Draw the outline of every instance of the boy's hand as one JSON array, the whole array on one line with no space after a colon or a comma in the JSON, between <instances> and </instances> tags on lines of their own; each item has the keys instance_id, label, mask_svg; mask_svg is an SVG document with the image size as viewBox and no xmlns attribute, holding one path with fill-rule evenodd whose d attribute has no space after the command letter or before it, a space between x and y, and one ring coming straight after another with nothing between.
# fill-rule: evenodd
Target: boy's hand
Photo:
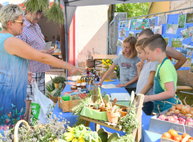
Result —
<instances>
[{"instance_id":1,"label":"boy's hand","mask_svg":"<svg viewBox=\"0 0 193 142\"><path fill-rule=\"evenodd\" d=\"M145 62L141 61L137 63L136 66L138 71L141 71L143 67L144 63Z\"/></svg>"},{"instance_id":2,"label":"boy's hand","mask_svg":"<svg viewBox=\"0 0 193 142\"><path fill-rule=\"evenodd\" d=\"M100 82L96 85L101 86L102 86L102 82Z\"/></svg>"}]
</instances>

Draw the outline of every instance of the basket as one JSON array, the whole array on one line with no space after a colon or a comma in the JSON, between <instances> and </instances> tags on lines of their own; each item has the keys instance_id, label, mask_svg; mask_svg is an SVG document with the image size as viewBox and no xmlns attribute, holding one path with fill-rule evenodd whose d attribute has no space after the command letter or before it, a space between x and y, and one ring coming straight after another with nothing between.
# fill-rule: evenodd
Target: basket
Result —
<instances>
[{"instance_id":1,"label":"basket","mask_svg":"<svg viewBox=\"0 0 193 142\"><path fill-rule=\"evenodd\" d=\"M19 120L15 126L14 131L14 142L19 142L18 132L20 124L24 123L27 127L29 130L30 128L30 127L28 123L29 122L27 122L24 120Z\"/></svg>"},{"instance_id":2,"label":"basket","mask_svg":"<svg viewBox=\"0 0 193 142\"><path fill-rule=\"evenodd\" d=\"M58 104L59 108L61 108L63 112L72 112L72 108L79 104L80 102L80 100L73 100L65 101L60 97L58 97Z\"/></svg>"},{"instance_id":3,"label":"basket","mask_svg":"<svg viewBox=\"0 0 193 142\"><path fill-rule=\"evenodd\" d=\"M55 103L59 102L58 101L58 97L52 96L53 95L48 95L51 100Z\"/></svg>"}]
</instances>

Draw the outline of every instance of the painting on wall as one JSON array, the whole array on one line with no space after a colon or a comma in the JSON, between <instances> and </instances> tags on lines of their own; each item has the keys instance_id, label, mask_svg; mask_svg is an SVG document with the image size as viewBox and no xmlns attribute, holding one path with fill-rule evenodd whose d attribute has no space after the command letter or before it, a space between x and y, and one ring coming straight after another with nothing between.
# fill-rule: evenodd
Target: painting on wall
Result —
<instances>
[{"instance_id":1,"label":"painting on wall","mask_svg":"<svg viewBox=\"0 0 193 142\"><path fill-rule=\"evenodd\" d=\"M156 24L156 17L152 17L154 18L150 18L149 21L149 25L150 27L154 27Z\"/></svg>"},{"instance_id":2,"label":"painting on wall","mask_svg":"<svg viewBox=\"0 0 193 142\"><path fill-rule=\"evenodd\" d=\"M172 47L178 48L176 47L182 47L182 40L184 39L180 38L173 38L172 41Z\"/></svg>"},{"instance_id":3,"label":"painting on wall","mask_svg":"<svg viewBox=\"0 0 193 142\"><path fill-rule=\"evenodd\" d=\"M162 15L158 17L158 24L159 26L163 24L166 24L167 22L167 16L166 15Z\"/></svg>"},{"instance_id":4,"label":"painting on wall","mask_svg":"<svg viewBox=\"0 0 193 142\"><path fill-rule=\"evenodd\" d=\"M166 33L169 34L176 34L177 33L178 25L179 24L167 24L167 26Z\"/></svg>"},{"instance_id":5,"label":"painting on wall","mask_svg":"<svg viewBox=\"0 0 193 142\"><path fill-rule=\"evenodd\" d=\"M186 23L186 15L184 13L183 15L179 15L178 20L178 28L184 28Z\"/></svg>"},{"instance_id":6,"label":"painting on wall","mask_svg":"<svg viewBox=\"0 0 193 142\"><path fill-rule=\"evenodd\" d=\"M186 23L193 23L193 13L187 13L186 18Z\"/></svg>"}]
</instances>

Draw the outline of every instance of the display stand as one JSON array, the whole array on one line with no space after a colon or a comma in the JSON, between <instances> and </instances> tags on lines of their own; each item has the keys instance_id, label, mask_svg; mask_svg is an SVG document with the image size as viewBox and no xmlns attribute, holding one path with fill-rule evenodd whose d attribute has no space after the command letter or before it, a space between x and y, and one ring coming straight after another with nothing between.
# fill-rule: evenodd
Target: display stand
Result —
<instances>
[{"instance_id":1,"label":"display stand","mask_svg":"<svg viewBox=\"0 0 193 142\"><path fill-rule=\"evenodd\" d=\"M136 107L136 113L137 117L135 118L139 121L139 125L138 128L133 131L133 135L135 138L135 142L139 142L141 139L141 134L142 124L141 126L142 108L144 99L144 95L143 94L139 94L135 97L134 104ZM95 130L97 131L99 127L98 125L100 125L110 128L114 130L120 131L122 130L113 125L109 125L109 123L107 122L105 122L89 118L84 116L80 116L80 120L81 119L85 121L85 126L89 126L90 122L91 122L95 123Z\"/></svg>"}]
</instances>

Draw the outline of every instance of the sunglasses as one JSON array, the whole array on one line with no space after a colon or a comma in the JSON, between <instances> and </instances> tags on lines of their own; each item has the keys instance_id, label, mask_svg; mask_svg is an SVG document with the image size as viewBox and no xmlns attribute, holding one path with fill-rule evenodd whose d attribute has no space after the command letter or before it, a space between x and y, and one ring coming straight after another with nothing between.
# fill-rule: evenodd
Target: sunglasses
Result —
<instances>
[{"instance_id":1,"label":"sunglasses","mask_svg":"<svg viewBox=\"0 0 193 142\"><path fill-rule=\"evenodd\" d=\"M14 20L14 22L19 23L22 25L24 24L24 21L22 20L23 21L19 20Z\"/></svg>"}]
</instances>

